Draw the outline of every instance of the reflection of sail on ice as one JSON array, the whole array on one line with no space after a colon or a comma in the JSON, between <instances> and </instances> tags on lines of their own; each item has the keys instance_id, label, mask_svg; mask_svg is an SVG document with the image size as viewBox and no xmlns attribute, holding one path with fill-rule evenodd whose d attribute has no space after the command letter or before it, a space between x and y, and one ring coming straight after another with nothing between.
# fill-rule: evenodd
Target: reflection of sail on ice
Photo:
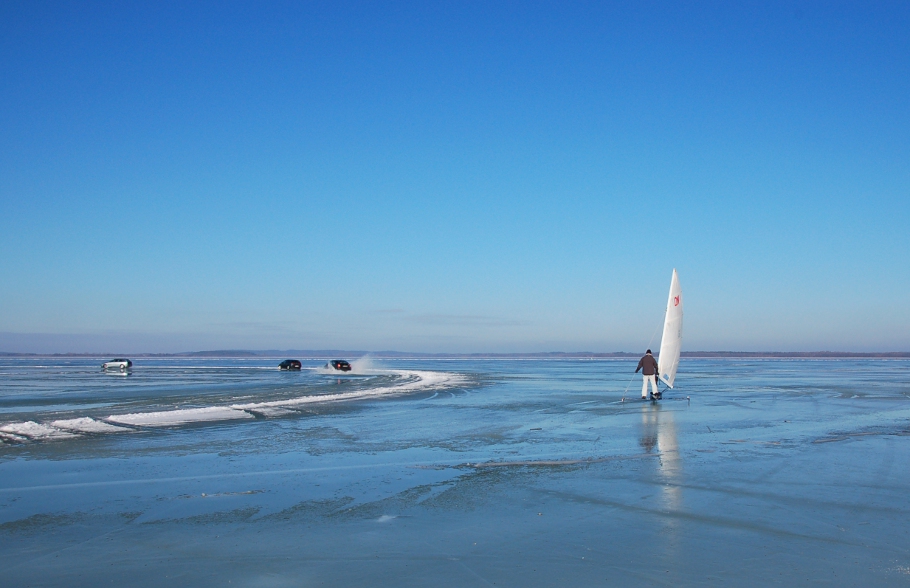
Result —
<instances>
[{"instance_id":1,"label":"reflection of sail on ice","mask_svg":"<svg viewBox=\"0 0 910 588\"><path fill-rule=\"evenodd\" d=\"M675 424L672 411L662 409L660 404L654 403L642 408L642 423L640 444L647 453L652 453L656 448L659 459L659 474L665 483L662 489L665 506L668 510L674 511L679 509L682 504L682 464Z\"/></svg>"},{"instance_id":2,"label":"reflection of sail on ice","mask_svg":"<svg viewBox=\"0 0 910 588\"><path fill-rule=\"evenodd\" d=\"M683 307L682 294L676 269L674 269L672 276L668 302L658 361L660 378L672 389L680 358L682 331Z\"/></svg>"}]
</instances>

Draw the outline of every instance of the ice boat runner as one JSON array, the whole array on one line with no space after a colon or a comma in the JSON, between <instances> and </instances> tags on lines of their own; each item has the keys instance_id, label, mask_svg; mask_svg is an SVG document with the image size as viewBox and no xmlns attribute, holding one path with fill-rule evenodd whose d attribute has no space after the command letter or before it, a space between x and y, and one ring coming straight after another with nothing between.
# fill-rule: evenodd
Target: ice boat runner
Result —
<instances>
[{"instance_id":1,"label":"ice boat runner","mask_svg":"<svg viewBox=\"0 0 910 588\"><path fill-rule=\"evenodd\" d=\"M672 275L668 301L658 361L658 369L659 377L669 388L673 388L680 357L682 333L683 311L683 300L677 272L674 267Z\"/></svg>"}]
</instances>

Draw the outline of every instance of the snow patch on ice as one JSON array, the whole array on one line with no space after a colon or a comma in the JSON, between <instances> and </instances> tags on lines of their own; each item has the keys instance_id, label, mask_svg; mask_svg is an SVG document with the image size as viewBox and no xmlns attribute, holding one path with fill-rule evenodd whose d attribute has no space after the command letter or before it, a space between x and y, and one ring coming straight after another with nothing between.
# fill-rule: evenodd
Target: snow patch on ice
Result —
<instances>
[{"instance_id":1,"label":"snow patch on ice","mask_svg":"<svg viewBox=\"0 0 910 588\"><path fill-rule=\"evenodd\" d=\"M105 420L109 422L129 425L153 427L162 427L201 422L243 419L251 419L255 416L243 411L221 406L210 407L141 413L134 413L108 416Z\"/></svg>"},{"instance_id":2,"label":"snow patch on ice","mask_svg":"<svg viewBox=\"0 0 910 588\"><path fill-rule=\"evenodd\" d=\"M18 443L24 443L28 441L28 438L22 436L9 433L0 432L0 441Z\"/></svg>"},{"instance_id":3,"label":"snow patch on ice","mask_svg":"<svg viewBox=\"0 0 910 588\"><path fill-rule=\"evenodd\" d=\"M86 417L79 418L53 421L49 424L56 428L79 433L103 433L126 432L131 430L127 428L117 426L90 418Z\"/></svg>"},{"instance_id":4,"label":"snow patch on ice","mask_svg":"<svg viewBox=\"0 0 910 588\"><path fill-rule=\"evenodd\" d=\"M458 374L444 372L398 370L394 373L408 379L404 383L343 393L306 396L296 398L267 402L239 404L231 405L234 409L259 411L269 407L291 407L308 404L356 400L402 394L419 390L460 384L464 381L464 377Z\"/></svg>"},{"instance_id":5,"label":"snow patch on ice","mask_svg":"<svg viewBox=\"0 0 910 588\"><path fill-rule=\"evenodd\" d=\"M46 424L31 421L16 423L8 423L0 427L0 440L21 443L31 440L52 440L73 438L88 433L99 434L125 432L132 430L119 425L146 427L164 427L206 422L253 419L257 416L278 417L299 412L299 407L311 404L358 400L405 394L421 390L454 387L465 382L465 376L455 373L413 370L372 370L367 363L360 363L360 373L368 372L372 375L397 376L398 382L388 385L334 394L312 395L274 401L180 409L112 415L100 420L86 417L56 420Z\"/></svg>"},{"instance_id":6,"label":"snow patch on ice","mask_svg":"<svg viewBox=\"0 0 910 588\"><path fill-rule=\"evenodd\" d=\"M10 423L0 427L0 432L28 438L46 440L71 438L77 436L72 433L58 429L54 427L32 421L17 423Z\"/></svg>"}]
</instances>

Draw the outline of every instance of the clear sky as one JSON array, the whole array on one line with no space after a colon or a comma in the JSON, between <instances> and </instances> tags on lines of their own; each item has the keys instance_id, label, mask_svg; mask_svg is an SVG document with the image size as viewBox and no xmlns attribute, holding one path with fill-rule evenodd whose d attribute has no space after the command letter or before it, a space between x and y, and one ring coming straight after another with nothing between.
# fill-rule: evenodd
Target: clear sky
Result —
<instances>
[{"instance_id":1,"label":"clear sky","mask_svg":"<svg viewBox=\"0 0 910 588\"><path fill-rule=\"evenodd\" d=\"M678 268L686 302L683 350L910 350L910 3L417 2L413 3L50 2L0 2L0 352L158 352L209 349L389 349L426 352L633 351L657 345L672 269Z\"/></svg>"}]
</instances>

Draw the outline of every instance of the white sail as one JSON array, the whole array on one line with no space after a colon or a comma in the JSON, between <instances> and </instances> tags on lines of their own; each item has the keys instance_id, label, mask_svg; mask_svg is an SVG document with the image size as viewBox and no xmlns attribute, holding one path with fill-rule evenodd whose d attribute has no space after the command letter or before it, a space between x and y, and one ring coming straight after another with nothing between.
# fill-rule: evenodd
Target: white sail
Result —
<instances>
[{"instance_id":1,"label":"white sail","mask_svg":"<svg viewBox=\"0 0 910 588\"><path fill-rule=\"evenodd\" d=\"M676 268L672 275L669 295L658 361L660 378L672 389L680 358L682 331L683 309L683 300Z\"/></svg>"}]
</instances>

